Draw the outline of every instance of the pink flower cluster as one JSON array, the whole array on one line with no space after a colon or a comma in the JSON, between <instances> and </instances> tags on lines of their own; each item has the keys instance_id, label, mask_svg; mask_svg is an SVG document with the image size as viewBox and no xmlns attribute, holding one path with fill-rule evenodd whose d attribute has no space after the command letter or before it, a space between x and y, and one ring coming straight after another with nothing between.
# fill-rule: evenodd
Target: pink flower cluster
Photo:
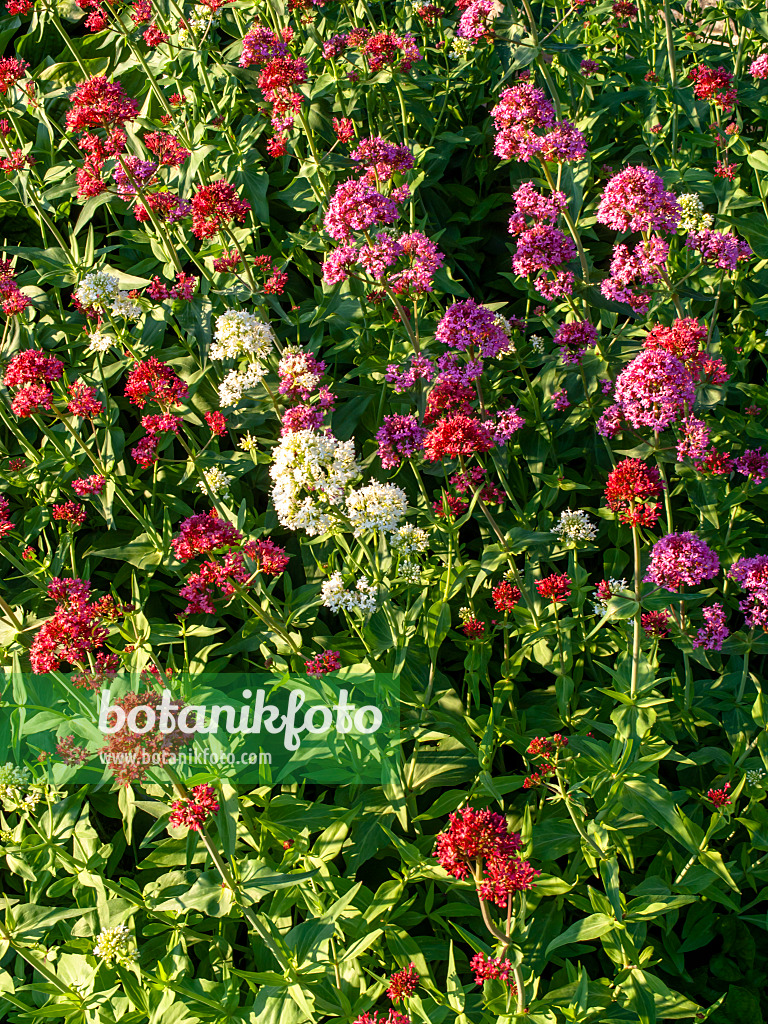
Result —
<instances>
[{"instance_id":1,"label":"pink flower cluster","mask_svg":"<svg viewBox=\"0 0 768 1024\"><path fill-rule=\"evenodd\" d=\"M554 108L542 91L526 81L502 91L499 102L491 111L496 129L494 153L503 159L514 159L528 162L536 154L544 161L568 162L581 159L586 155L587 147L583 136L567 121L555 122Z\"/></svg>"},{"instance_id":2,"label":"pink flower cluster","mask_svg":"<svg viewBox=\"0 0 768 1024\"><path fill-rule=\"evenodd\" d=\"M616 381L615 394L616 403L621 413L635 429L648 426L655 431L663 430L678 420L693 408L696 398L696 390L694 382L684 365L679 359L663 349L648 349L641 352L619 375Z\"/></svg>"},{"instance_id":3,"label":"pink flower cluster","mask_svg":"<svg viewBox=\"0 0 768 1024\"><path fill-rule=\"evenodd\" d=\"M670 247L666 240L655 237L637 243L631 251L626 244L617 244L614 248L610 266L610 276L601 282L601 292L605 297L614 301L627 303L636 313L643 313L647 311L651 301L653 286L663 279Z\"/></svg>"},{"instance_id":4,"label":"pink flower cluster","mask_svg":"<svg viewBox=\"0 0 768 1024\"><path fill-rule=\"evenodd\" d=\"M680 207L675 196L664 188L663 179L654 171L642 165L629 167L611 177L607 183L597 210L597 221L620 232L651 231L676 231L681 215Z\"/></svg>"},{"instance_id":5,"label":"pink flower cluster","mask_svg":"<svg viewBox=\"0 0 768 1024\"><path fill-rule=\"evenodd\" d=\"M720 569L719 559L713 550L693 532L669 533L655 543L652 549L650 562L644 579L670 591L675 591L684 586L694 586L717 575Z\"/></svg>"},{"instance_id":6,"label":"pink flower cluster","mask_svg":"<svg viewBox=\"0 0 768 1024\"><path fill-rule=\"evenodd\" d=\"M106 744L99 752L105 754L118 782L124 786L144 780L150 766L173 762L180 750L193 739L193 732L183 732L176 725L170 733L160 731L158 727L146 728L151 721L145 711L137 710L134 719L134 727L129 727L124 723L132 711L146 707L155 712L155 720L162 697L158 691L151 690L143 692L130 692L112 702L115 709L107 714L107 725L111 729L122 723L110 736ZM171 703L171 710L178 712L184 707L182 702ZM191 730L194 719L194 711L186 719ZM123 714L122 720L117 711Z\"/></svg>"},{"instance_id":7,"label":"pink flower cluster","mask_svg":"<svg viewBox=\"0 0 768 1024\"><path fill-rule=\"evenodd\" d=\"M755 628L768 629L768 555L758 555L738 559L729 569L728 576L736 580L740 587L747 592L747 597L739 603L739 608L745 615L745 623L750 629Z\"/></svg>"},{"instance_id":8,"label":"pink flower cluster","mask_svg":"<svg viewBox=\"0 0 768 1024\"><path fill-rule=\"evenodd\" d=\"M16 272L10 261L0 259L0 307L6 316L15 316L20 314L31 304L31 300L21 292L15 280Z\"/></svg>"},{"instance_id":9,"label":"pink flower cluster","mask_svg":"<svg viewBox=\"0 0 768 1024\"><path fill-rule=\"evenodd\" d=\"M698 631L692 642L693 648L701 648L712 651L720 651L724 642L730 634L726 624L726 615L722 604L716 603L703 610L704 625Z\"/></svg>"},{"instance_id":10,"label":"pink flower cluster","mask_svg":"<svg viewBox=\"0 0 768 1024\"><path fill-rule=\"evenodd\" d=\"M698 250L704 261L717 268L725 270L735 271L740 263L747 261L754 255L750 246L731 232L719 232L706 229L698 232L690 232L686 239L686 246L691 249Z\"/></svg>"},{"instance_id":11,"label":"pink flower cluster","mask_svg":"<svg viewBox=\"0 0 768 1024\"><path fill-rule=\"evenodd\" d=\"M504 329L498 324L496 315L470 298L453 303L442 316L435 333L436 340L451 348L461 351L469 350L472 355L476 352L483 358L492 358L510 350L510 340Z\"/></svg>"}]
</instances>

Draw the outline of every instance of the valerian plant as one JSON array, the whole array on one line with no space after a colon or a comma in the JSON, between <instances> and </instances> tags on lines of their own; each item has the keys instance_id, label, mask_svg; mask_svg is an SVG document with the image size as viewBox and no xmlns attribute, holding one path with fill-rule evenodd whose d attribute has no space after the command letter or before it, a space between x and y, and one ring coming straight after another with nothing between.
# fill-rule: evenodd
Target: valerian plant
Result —
<instances>
[{"instance_id":1,"label":"valerian plant","mask_svg":"<svg viewBox=\"0 0 768 1024\"><path fill-rule=\"evenodd\" d=\"M0 664L2 671L0 1006L3 1020L60 1019L72 1024L325 1024L761 1021L765 1017L768 710L762 691L768 627L768 388L768 19L760 3L624 0L407 2L176 0L7 0L0 24L0 190L3 248L0 270ZM187 736L122 730L116 719L159 709L163 688L191 707L196 676L221 670L346 679L363 670L397 679L401 702L397 772L387 785L244 785L207 771L188 784L170 767L149 776L135 755L180 752ZM77 707L122 674L133 681L101 737L41 703L38 680L55 673ZM98 751L129 756L101 784L73 785L73 771ZM23 737L47 728L52 740L22 765L16 755Z\"/></svg>"}]
</instances>

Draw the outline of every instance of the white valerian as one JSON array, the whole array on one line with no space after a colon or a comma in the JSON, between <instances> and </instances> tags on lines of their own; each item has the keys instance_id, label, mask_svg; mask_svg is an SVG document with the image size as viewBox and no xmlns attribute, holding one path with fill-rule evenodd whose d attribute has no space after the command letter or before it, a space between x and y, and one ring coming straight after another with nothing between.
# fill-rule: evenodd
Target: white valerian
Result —
<instances>
[{"instance_id":1,"label":"white valerian","mask_svg":"<svg viewBox=\"0 0 768 1024\"><path fill-rule=\"evenodd\" d=\"M594 539L597 535L597 528L584 510L563 510L557 523L550 531L555 534L565 543L577 543L584 542Z\"/></svg>"},{"instance_id":2,"label":"white valerian","mask_svg":"<svg viewBox=\"0 0 768 1024\"><path fill-rule=\"evenodd\" d=\"M355 458L354 439L342 442L331 435L304 430L284 435L274 450L270 474L273 480L272 499L276 514L281 524L293 530L302 530L312 537L339 527L337 511L343 511L350 486L360 476L360 467Z\"/></svg>"},{"instance_id":3,"label":"white valerian","mask_svg":"<svg viewBox=\"0 0 768 1024\"><path fill-rule=\"evenodd\" d=\"M321 601L324 606L335 612L342 611L350 611L356 609L365 614L375 611L377 602L377 594L376 587L363 577L356 581L354 590L346 588L341 571L336 571L321 586Z\"/></svg>"},{"instance_id":4,"label":"white valerian","mask_svg":"<svg viewBox=\"0 0 768 1024\"><path fill-rule=\"evenodd\" d=\"M122 924L114 927L102 930L98 936L92 952L94 956L108 964L115 960L118 964L128 963L134 960L134 956L129 947L130 933L126 925Z\"/></svg>"},{"instance_id":5,"label":"white valerian","mask_svg":"<svg viewBox=\"0 0 768 1024\"><path fill-rule=\"evenodd\" d=\"M685 233L710 229L714 222L712 215L704 213L703 203L698 195L691 193L680 195L678 201L681 212L681 216L678 226L678 232Z\"/></svg>"},{"instance_id":6,"label":"white valerian","mask_svg":"<svg viewBox=\"0 0 768 1024\"><path fill-rule=\"evenodd\" d=\"M233 478L217 467L213 467L202 471L206 482L199 481L197 487L205 494L210 490L215 497L223 496L229 492L229 487Z\"/></svg>"},{"instance_id":7,"label":"white valerian","mask_svg":"<svg viewBox=\"0 0 768 1024\"><path fill-rule=\"evenodd\" d=\"M215 360L235 359L246 355L251 362L260 362L266 359L274 348L276 339L272 328L253 314L243 310L230 310L217 317L214 335L214 343L210 349L210 357Z\"/></svg>"},{"instance_id":8,"label":"white valerian","mask_svg":"<svg viewBox=\"0 0 768 1024\"><path fill-rule=\"evenodd\" d=\"M397 528L407 509L407 495L399 486L387 483L373 482L351 492L346 499L347 515L353 528L354 535L359 536L364 532L376 530L383 532L391 532Z\"/></svg>"}]
</instances>

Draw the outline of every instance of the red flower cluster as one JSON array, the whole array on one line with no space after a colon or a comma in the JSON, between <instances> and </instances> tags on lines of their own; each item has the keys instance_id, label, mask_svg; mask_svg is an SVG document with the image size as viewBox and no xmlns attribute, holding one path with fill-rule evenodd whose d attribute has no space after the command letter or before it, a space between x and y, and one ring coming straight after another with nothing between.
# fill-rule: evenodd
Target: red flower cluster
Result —
<instances>
[{"instance_id":1,"label":"red flower cluster","mask_svg":"<svg viewBox=\"0 0 768 1024\"><path fill-rule=\"evenodd\" d=\"M53 393L48 385L62 376L63 364L55 357L34 349L29 349L18 353L13 357L6 370L3 381L6 387L18 388L11 405L12 411L18 416L23 418L31 415L39 409L51 409Z\"/></svg>"},{"instance_id":2,"label":"red flower cluster","mask_svg":"<svg viewBox=\"0 0 768 1024\"><path fill-rule=\"evenodd\" d=\"M649 333L644 342L645 350L663 349L684 363L686 369L694 380L704 379L713 384L725 383L730 376L722 360L718 358L712 358L703 348L706 344L708 331L707 327L694 318L675 319L671 326L657 325Z\"/></svg>"},{"instance_id":3,"label":"red flower cluster","mask_svg":"<svg viewBox=\"0 0 768 1024\"><path fill-rule=\"evenodd\" d=\"M568 739L557 732L551 739L543 737L535 737L528 746L526 753L531 757L542 759L538 769L523 781L523 789L529 789L539 785L548 777L555 773L558 754L560 750L568 745Z\"/></svg>"},{"instance_id":4,"label":"red flower cluster","mask_svg":"<svg viewBox=\"0 0 768 1024\"><path fill-rule=\"evenodd\" d=\"M341 668L340 657L340 652L327 650L304 662L305 669L308 675L322 675L339 670Z\"/></svg>"},{"instance_id":5,"label":"red flower cluster","mask_svg":"<svg viewBox=\"0 0 768 1024\"><path fill-rule=\"evenodd\" d=\"M639 459L623 459L609 475L605 490L605 495L608 506L617 516L621 522L635 526L653 526L658 519L661 505L656 499L663 494L663 486L658 468L647 465Z\"/></svg>"},{"instance_id":6,"label":"red flower cluster","mask_svg":"<svg viewBox=\"0 0 768 1024\"><path fill-rule=\"evenodd\" d=\"M244 551L257 565L259 571L265 575L276 576L283 572L289 562L290 556L285 554L285 550L269 539L261 539L257 541L248 541L243 546Z\"/></svg>"},{"instance_id":7,"label":"red flower cluster","mask_svg":"<svg viewBox=\"0 0 768 1024\"><path fill-rule=\"evenodd\" d=\"M231 524L221 519L215 510L194 515L181 523L178 537L174 538L171 542L176 558L181 562L189 561L197 555L238 546L242 543L243 537Z\"/></svg>"},{"instance_id":8,"label":"red flower cluster","mask_svg":"<svg viewBox=\"0 0 768 1024\"><path fill-rule=\"evenodd\" d=\"M495 609L500 612L509 612L520 600L521 594L519 588L508 581L503 580L492 589L492 597Z\"/></svg>"},{"instance_id":9,"label":"red flower cluster","mask_svg":"<svg viewBox=\"0 0 768 1024\"><path fill-rule=\"evenodd\" d=\"M143 409L147 402L153 402L163 407L169 407L180 404L181 400L188 395L188 387L172 368L152 355L145 362L137 361L134 365L126 382L125 393L131 403Z\"/></svg>"},{"instance_id":10,"label":"red flower cluster","mask_svg":"<svg viewBox=\"0 0 768 1024\"><path fill-rule=\"evenodd\" d=\"M408 967L392 974L387 991L387 996L393 1003L406 999L413 994L418 986L419 976L415 971L415 965L411 962Z\"/></svg>"},{"instance_id":11,"label":"red flower cluster","mask_svg":"<svg viewBox=\"0 0 768 1024\"><path fill-rule=\"evenodd\" d=\"M134 120L138 113L138 102L127 96L120 82L111 83L106 77L96 76L77 86L70 100L71 106L66 115L65 122L67 129L78 134L82 133L92 128L112 129L121 128L128 122Z\"/></svg>"},{"instance_id":12,"label":"red flower cluster","mask_svg":"<svg viewBox=\"0 0 768 1024\"><path fill-rule=\"evenodd\" d=\"M29 66L28 62L10 57L8 58L0 58L0 94L5 95L11 87L24 77Z\"/></svg>"},{"instance_id":13,"label":"red flower cluster","mask_svg":"<svg viewBox=\"0 0 768 1024\"><path fill-rule=\"evenodd\" d=\"M727 795L731 787L729 783L726 782L724 786L720 789L711 788L707 793L707 797L713 804L716 809L731 804L731 798Z\"/></svg>"},{"instance_id":14,"label":"red flower cluster","mask_svg":"<svg viewBox=\"0 0 768 1024\"><path fill-rule=\"evenodd\" d=\"M237 198L235 187L221 179L200 187L192 198L191 203L193 219L192 233L200 239L211 238L224 225L232 222L243 223L251 207L248 201Z\"/></svg>"},{"instance_id":15,"label":"red flower cluster","mask_svg":"<svg viewBox=\"0 0 768 1024\"><path fill-rule=\"evenodd\" d=\"M437 836L435 854L441 866L450 874L459 879L464 879L474 872L478 862L496 857L504 858L516 855L522 844L519 833L508 833L506 819L501 815L488 809L478 810L466 807L450 815L448 830Z\"/></svg>"},{"instance_id":16,"label":"red flower cluster","mask_svg":"<svg viewBox=\"0 0 768 1024\"><path fill-rule=\"evenodd\" d=\"M424 440L424 456L427 461L434 462L447 456L453 458L460 456L486 452L494 447L494 439L490 428L479 420L463 414L457 414L443 419L428 432Z\"/></svg>"},{"instance_id":17,"label":"red flower cluster","mask_svg":"<svg viewBox=\"0 0 768 1024\"><path fill-rule=\"evenodd\" d=\"M734 106L737 94L737 90L733 84L733 74L722 67L712 69L701 65L692 68L686 77L694 83L694 94L697 99L703 99L728 110Z\"/></svg>"},{"instance_id":18,"label":"red flower cluster","mask_svg":"<svg viewBox=\"0 0 768 1024\"><path fill-rule=\"evenodd\" d=\"M499 980L507 982L512 971L512 963L507 959L488 957L481 953L477 953L470 961L470 967L474 974L476 984L481 985L488 980ZM512 992L516 994L516 986L510 982Z\"/></svg>"},{"instance_id":19,"label":"red flower cluster","mask_svg":"<svg viewBox=\"0 0 768 1024\"><path fill-rule=\"evenodd\" d=\"M666 636L669 631L669 614L664 610L647 612L641 615L641 625L644 631L650 636L660 639Z\"/></svg>"},{"instance_id":20,"label":"red flower cluster","mask_svg":"<svg viewBox=\"0 0 768 1024\"><path fill-rule=\"evenodd\" d=\"M67 407L69 412L73 415L90 419L103 413L103 403L95 397L97 389L86 385L81 381L76 381L69 386L69 399Z\"/></svg>"},{"instance_id":21,"label":"red flower cluster","mask_svg":"<svg viewBox=\"0 0 768 1024\"><path fill-rule=\"evenodd\" d=\"M571 595L571 582L567 574L553 574L535 582L539 595L555 604L565 601Z\"/></svg>"},{"instance_id":22,"label":"red flower cluster","mask_svg":"<svg viewBox=\"0 0 768 1024\"><path fill-rule=\"evenodd\" d=\"M15 271L10 261L0 260L0 307L7 317L20 314L31 303L30 299L21 292L15 280Z\"/></svg>"},{"instance_id":23,"label":"red flower cluster","mask_svg":"<svg viewBox=\"0 0 768 1024\"><path fill-rule=\"evenodd\" d=\"M0 495L0 539L7 534L14 530L14 525L9 516L9 503L7 499Z\"/></svg>"},{"instance_id":24,"label":"red flower cluster","mask_svg":"<svg viewBox=\"0 0 768 1024\"><path fill-rule=\"evenodd\" d=\"M203 784L191 788L191 799L182 799L173 803L171 813L169 817L169 825L173 827L185 827L192 831L201 831L203 825L207 818L218 811L219 807L213 787L207 784Z\"/></svg>"},{"instance_id":25,"label":"red flower cluster","mask_svg":"<svg viewBox=\"0 0 768 1024\"><path fill-rule=\"evenodd\" d=\"M73 501L67 501L52 507L52 517L54 521L63 521L78 526L84 524L86 517L86 511L82 506Z\"/></svg>"},{"instance_id":26,"label":"red flower cluster","mask_svg":"<svg viewBox=\"0 0 768 1024\"><path fill-rule=\"evenodd\" d=\"M63 661L74 664L87 662L87 655L103 646L108 631L101 624L101 615L95 603L90 601L90 583L78 578L71 579L53 578L48 587L48 597L58 603L54 616L45 622L34 638L30 650L30 663L34 673L43 674L58 669Z\"/></svg>"}]
</instances>

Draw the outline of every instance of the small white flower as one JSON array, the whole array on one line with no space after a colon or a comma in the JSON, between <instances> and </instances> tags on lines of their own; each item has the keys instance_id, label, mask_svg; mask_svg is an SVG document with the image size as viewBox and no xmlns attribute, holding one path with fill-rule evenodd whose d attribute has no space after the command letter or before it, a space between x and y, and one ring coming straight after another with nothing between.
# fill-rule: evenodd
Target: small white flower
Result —
<instances>
[{"instance_id":1,"label":"small white flower","mask_svg":"<svg viewBox=\"0 0 768 1024\"><path fill-rule=\"evenodd\" d=\"M711 228L714 221L711 215L704 213L703 203L698 195L691 193L681 195L678 200L682 215L678 225L678 232L685 233L693 231L699 231Z\"/></svg>"},{"instance_id":2,"label":"small white flower","mask_svg":"<svg viewBox=\"0 0 768 1024\"><path fill-rule=\"evenodd\" d=\"M555 534L565 543L580 543L594 539L597 535L597 528L584 510L565 510L560 515L558 523L550 531Z\"/></svg>"},{"instance_id":3,"label":"small white flower","mask_svg":"<svg viewBox=\"0 0 768 1024\"><path fill-rule=\"evenodd\" d=\"M242 435L238 443L238 447L243 451L252 452L258 448L258 439L253 436L250 432L247 432Z\"/></svg>"},{"instance_id":4,"label":"small white flower","mask_svg":"<svg viewBox=\"0 0 768 1024\"><path fill-rule=\"evenodd\" d=\"M752 786L756 786L760 785L766 774L765 770L761 769L755 769L746 771L746 780L748 785Z\"/></svg>"},{"instance_id":5,"label":"small white flower","mask_svg":"<svg viewBox=\"0 0 768 1024\"><path fill-rule=\"evenodd\" d=\"M533 349L536 353L541 354L544 352L544 340L541 336L537 335L531 335L530 340L531 345Z\"/></svg>"},{"instance_id":6,"label":"small white flower","mask_svg":"<svg viewBox=\"0 0 768 1024\"><path fill-rule=\"evenodd\" d=\"M402 555L407 555L415 553L422 553L427 550L429 537L427 531L409 524L404 524L392 532L390 538L391 548Z\"/></svg>"},{"instance_id":7,"label":"small white flower","mask_svg":"<svg viewBox=\"0 0 768 1024\"><path fill-rule=\"evenodd\" d=\"M120 291L111 305L111 311L114 316L119 317L123 317L129 320L138 320L142 315L143 311L139 303L128 294L128 292Z\"/></svg>"},{"instance_id":8,"label":"small white flower","mask_svg":"<svg viewBox=\"0 0 768 1024\"><path fill-rule=\"evenodd\" d=\"M221 496L228 493L230 484L233 478L225 473L217 467L213 467L202 472L210 490L214 496ZM205 494L209 493L204 482L200 481L196 486Z\"/></svg>"},{"instance_id":9,"label":"small white flower","mask_svg":"<svg viewBox=\"0 0 768 1024\"><path fill-rule=\"evenodd\" d=\"M6 764L0 767L0 786L7 786L24 792L29 786L31 779L31 774L27 768L15 765L8 761Z\"/></svg>"},{"instance_id":10,"label":"small white flower","mask_svg":"<svg viewBox=\"0 0 768 1024\"><path fill-rule=\"evenodd\" d=\"M210 350L211 358L217 360L235 359L246 355L251 363L258 363L266 359L274 347L276 339L271 327L253 314L243 310L230 310L217 317L213 344Z\"/></svg>"},{"instance_id":11,"label":"small white flower","mask_svg":"<svg viewBox=\"0 0 768 1024\"><path fill-rule=\"evenodd\" d=\"M347 514L353 527L354 536L358 536L367 531L379 530L383 532L391 532L397 527L407 508L407 497L404 491L396 485L374 482L349 493L346 502Z\"/></svg>"},{"instance_id":12,"label":"small white flower","mask_svg":"<svg viewBox=\"0 0 768 1024\"><path fill-rule=\"evenodd\" d=\"M406 582L412 584L417 584L421 582L421 566L416 562L404 560L399 563L399 576Z\"/></svg>"},{"instance_id":13,"label":"small white flower","mask_svg":"<svg viewBox=\"0 0 768 1024\"><path fill-rule=\"evenodd\" d=\"M89 308L106 309L117 297L119 289L118 278L104 271L95 271L86 275L75 292L75 296L82 306Z\"/></svg>"},{"instance_id":14,"label":"small white flower","mask_svg":"<svg viewBox=\"0 0 768 1024\"><path fill-rule=\"evenodd\" d=\"M450 56L455 59L463 59L472 48L471 41L465 38L457 36L453 38L450 52Z\"/></svg>"},{"instance_id":15,"label":"small white flower","mask_svg":"<svg viewBox=\"0 0 768 1024\"><path fill-rule=\"evenodd\" d=\"M304 430L285 435L274 449L270 475L273 480L272 499L276 514L281 524L293 530L302 530L310 536L315 536L329 531L339 524L334 510L345 503L351 484L360 476L360 468L355 458L354 439L342 442L330 435Z\"/></svg>"},{"instance_id":16,"label":"small white flower","mask_svg":"<svg viewBox=\"0 0 768 1024\"><path fill-rule=\"evenodd\" d=\"M103 930L98 936L93 949L93 955L110 965L113 960L120 964L132 961L134 956L129 947L130 933L126 925L122 924L111 928Z\"/></svg>"},{"instance_id":17,"label":"small white flower","mask_svg":"<svg viewBox=\"0 0 768 1024\"><path fill-rule=\"evenodd\" d=\"M359 609L363 614L373 612L376 608L376 588L364 578L356 580L355 590L345 589L341 571L336 571L321 587L321 601L324 606L335 612Z\"/></svg>"},{"instance_id":18,"label":"small white flower","mask_svg":"<svg viewBox=\"0 0 768 1024\"><path fill-rule=\"evenodd\" d=\"M251 363L243 370L233 370L229 372L218 388L220 404L224 408L236 405L241 399L245 391L255 388L266 373L266 368L258 363Z\"/></svg>"},{"instance_id":19,"label":"small white flower","mask_svg":"<svg viewBox=\"0 0 768 1024\"><path fill-rule=\"evenodd\" d=\"M115 339L109 335L98 332L94 332L89 335L87 351L90 353L106 353L116 343Z\"/></svg>"}]
</instances>

